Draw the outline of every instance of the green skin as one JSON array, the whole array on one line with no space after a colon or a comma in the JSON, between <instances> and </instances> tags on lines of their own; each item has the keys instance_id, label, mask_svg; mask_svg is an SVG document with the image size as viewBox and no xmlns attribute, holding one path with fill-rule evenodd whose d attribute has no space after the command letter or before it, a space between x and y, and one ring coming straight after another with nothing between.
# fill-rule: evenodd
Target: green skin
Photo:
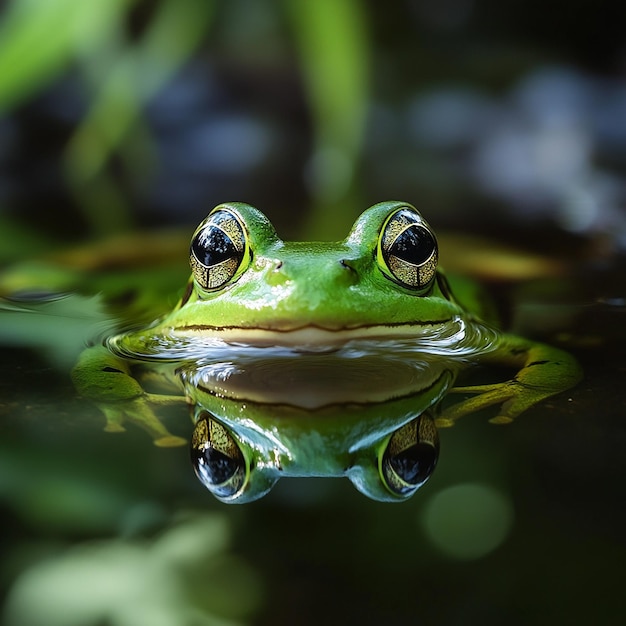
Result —
<instances>
[{"instance_id":1,"label":"green skin","mask_svg":"<svg viewBox=\"0 0 626 626\"><path fill-rule=\"evenodd\" d=\"M471 363L485 363L517 368L517 374L509 381L466 388L443 386L420 411L431 407L438 427L450 426L463 416L490 406L499 406L493 423L508 423L539 401L574 386L582 376L578 364L569 354L555 348L501 332L482 321L477 289L464 282L461 288L450 286L440 269L435 269L436 257L429 262L424 285L408 285L394 276L381 249L382 233L391 215L406 208L423 228L432 233L415 208L403 202L385 202L373 206L359 217L345 241L337 243L282 242L264 214L246 204L232 203L217 206L196 232L218 211L228 211L242 226L244 247L238 268L224 284L208 289L202 286L203 277L192 257L193 274L185 294L173 311L147 328L117 336L106 346L91 347L82 355L72 374L79 393L95 401L106 415L108 431L124 431L124 422L131 421L145 428L158 446L182 445L183 439L170 434L153 411L154 405L181 402L182 395L147 394L138 380L151 365L184 361L203 354L203 346L221 342L225 358L234 347L243 352L246 347L279 346L296 354L339 351L356 342L414 342L415 353L428 352L431 339L439 348L442 362L457 362L450 370L456 372ZM275 453L273 446L281 431L273 428L267 444L256 442L252 447L256 465ZM436 405L445 391L461 392L470 396L435 415ZM202 394L178 377L188 401L202 403ZM290 458L297 458L299 442L290 423L289 434ZM307 468L296 467L293 474L307 473ZM413 397L422 393L422 389L414 389ZM385 445L386 432L378 444Z\"/></svg>"}]
</instances>

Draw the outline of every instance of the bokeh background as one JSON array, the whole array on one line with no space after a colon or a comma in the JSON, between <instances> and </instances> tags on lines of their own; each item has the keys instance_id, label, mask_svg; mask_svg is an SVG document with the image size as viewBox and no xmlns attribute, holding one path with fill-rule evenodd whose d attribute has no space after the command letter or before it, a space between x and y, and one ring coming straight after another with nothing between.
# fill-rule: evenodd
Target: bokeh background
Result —
<instances>
[{"instance_id":1,"label":"bokeh background","mask_svg":"<svg viewBox=\"0 0 626 626\"><path fill-rule=\"evenodd\" d=\"M400 198L415 202L436 224L486 222L500 228L514 214L535 226L549 221L570 232L616 238L623 245L623 183L625 124L623 8L617 2L510 2L505 5L487 0L399 1L384 7L365 1L303 3L257 0L167 2L123 0L89 2L17 0L4 6L0 27L1 192L3 233L19 228L67 241L83 240L130 228L198 222L198 217L225 199L247 201L267 212L286 236L342 237L360 210L381 199Z\"/></svg>"},{"instance_id":2,"label":"bokeh background","mask_svg":"<svg viewBox=\"0 0 626 626\"><path fill-rule=\"evenodd\" d=\"M349 623L622 624L626 615L620 576L626 554L624 542L624 342L626 215L626 6L609 1L375 0L160 0L12 0L0 8L0 260L3 270L71 248L84 250L69 263L82 279L68 286L97 289L84 273L137 261L150 268L154 258L181 261L172 280L185 281L185 238L212 207L223 201L247 201L265 212L284 238L342 239L361 210L380 200L403 199L417 205L437 231L450 231L524 249L543 261L512 288L486 247L479 243L478 272L509 310L505 317L516 329L572 349L585 365L586 382L507 429L495 429L480 418L442 434L442 459L433 480L407 504L392 506L368 502L345 481L283 481L264 501L245 507L226 507L213 501L191 475L186 451L154 450L141 432L118 438L101 435L97 415L74 398L61 351L48 338L62 332L27 324L16 345L14 331L2 333L0 400L0 581L6 626ZM101 263L98 245L121 235L131 237L146 230L171 234L141 244ZM443 263L463 269L467 247L451 245ZM154 281L164 276L154 260Z\"/></svg>"}]
</instances>

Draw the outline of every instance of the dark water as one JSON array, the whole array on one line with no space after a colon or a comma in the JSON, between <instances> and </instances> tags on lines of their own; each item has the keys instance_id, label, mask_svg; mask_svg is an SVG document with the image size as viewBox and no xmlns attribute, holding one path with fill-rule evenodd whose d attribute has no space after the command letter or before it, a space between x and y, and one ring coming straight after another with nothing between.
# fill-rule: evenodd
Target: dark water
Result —
<instances>
[{"instance_id":1,"label":"dark water","mask_svg":"<svg viewBox=\"0 0 626 626\"><path fill-rule=\"evenodd\" d=\"M626 514L623 485L626 444L623 348L624 303L616 297L598 303L586 292L585 299L556 308L570 320L568 343L585 368L585 379L577 387L542 403L507 427L487 424L488 414L470 415L450 429L442 429L440 461L430 481L405 503L376 503L357 492L347 479L285 478L259 502L238 506L218 503L194 476L187 447L164 449L153 446L146 434L131 425L126 433L102 433L103 419L95 407L76 396L68 376L71 355L37 347L36 324L2 350L0 386L0 493L3 519L1 575L6 625L134 624L289 623L569 623L622 624L626 608L620 575L626 552L623 535ZM176 408L164 418L172 431L188 439L193 428L186 408ZM556 309L527 306L522 318L552 321ZM69 324L79 342L84 329L74 320L60 317L49 333ZM617 273L595 277L595 288L615 283ZM108 324L98 319L98 332Z\"/></svg>"}]
</instances>

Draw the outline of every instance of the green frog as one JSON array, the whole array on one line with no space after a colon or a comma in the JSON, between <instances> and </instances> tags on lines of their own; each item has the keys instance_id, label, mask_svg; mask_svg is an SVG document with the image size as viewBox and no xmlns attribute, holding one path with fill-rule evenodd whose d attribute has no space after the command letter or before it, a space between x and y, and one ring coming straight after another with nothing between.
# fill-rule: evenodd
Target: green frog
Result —
<instances>
[{"instance_id":1,"label":"green frog","mask_svg":"<svg viewBox=\"0 0 626 626\"><path fill-rule=\"evenodd\" d=\"M170 433L154 411L156 405L182 402L202 403L207 390L217 399L239 394L243 404L299 405L290 395L288 375L273 385L284 390L280 399L264 399L268 381L247 392L233 392L227 382L241 363L262 360L279 350L281 360L293 371L325 355L341 358L337 372L359 366L353 356L374 349L380 359L386 349L401 355L402 363L420 363L398 390L386 381L398 379L393 366L372 370L370 361L359 389L334 404L385 402L400 397L428 395L428 401L419 405L421 418L408 413L378 437L375 444L382 450L392 446L396 473L409 487L386 490L391 500L407 493L423 481L415 467L425 452L432 468L438 445L435 428L452 426L459 418L488 407L498 407L489 421L500 424L509 423L533 405L576 384L582 375L575 359L562 350L499 331L490 321L478 288L466 281L454 285L440 267L436 234L416 208L405 202L390 201L373 205L357 219L346 239L337 243L281 241L267 217L247 203L227 203L217 206L199 225L190 241L191 278L174 309L148 326L123 333L85 351L72 373L78 392L96 402L106 416L108 431L121 431L128 420L145 428L158 446L180 446L185 440ZM198 475L223 500L234 501L244 493L254 469L273 463L276 471L284 471L285 458L297 458L298 448L311 438L291 436L287 452L276 424L254 425L255 438L262 431L264 443L248 438L245 456L236 432L238 420L220 421L213 409L209 421L197 410L191 451ZM476 363L515 368L515 377L504 382L467 387L453 387L458 372ZM179 390L174 394L146 392L144 380L157 370ZM440 400L449 392L464 394L464 399L441 410ZM388 392L378 397L375 389L389 387ZM403 431L399 444L393 433Z\"/></svg>"}]
</instances>

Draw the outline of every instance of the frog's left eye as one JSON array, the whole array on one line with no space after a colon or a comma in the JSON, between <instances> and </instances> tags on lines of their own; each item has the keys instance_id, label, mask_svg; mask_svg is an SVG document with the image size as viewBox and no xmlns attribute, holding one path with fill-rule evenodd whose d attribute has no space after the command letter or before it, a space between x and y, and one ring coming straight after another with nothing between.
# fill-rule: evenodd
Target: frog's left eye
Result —
<instances>
[{"instance_id":1,"label":"frog's left eye","mask_svg":"<svg viewBox=\"0 0 626 626\"><path fill-rule=\"evenodd\" d=\"M426 223L416 211L408 208L402 208L392 213L384 223L379 236L377 251L377 261L383 273L392 280L409 289L422 290L429 286L436 273L438 257L438 247L434 234Z\"/></svg>"},{"instance_id":2,"label":"frog's left eye","mask_svg":"<svg viewBox=\"0 0 626 626\"><path fill-rule=\"evenodd\" d=\"M239 447L227 429L206 412L199 417L194 430L191 442L191 454L193 466L196 474L203 484L217 497L221 499L231 499L238 496L245 486L247 475L247 465L244 457Z\"/></svg>"},{"instance_id":3,"label":"frog's left eye","mask_svg":"<svg viewBox=\"0 0 626 626\"><path fill-rule=\"evenodd\" d=\"M194 278L199 286L207 290L216 290L235 280L247 267L250 257L246 231L238 216L226 209L221 209L214 212L200 224L192 239L190 250L190 263Z\"/></svg>"},{"instance_id":4,"label":"frog's left eye","mask_svg":"<svg viewBox=\"0 0 626 626\"><path fill-rule=\"evenodd\" d=\"M433 473L436 465L439 453L439 438L433 419L427 415L422 415L407 424L395 432L391 437L380 459L380 471L384 484L392 493L402 496L410 495L423 485Z\"/></svg>"}]
</instances>

